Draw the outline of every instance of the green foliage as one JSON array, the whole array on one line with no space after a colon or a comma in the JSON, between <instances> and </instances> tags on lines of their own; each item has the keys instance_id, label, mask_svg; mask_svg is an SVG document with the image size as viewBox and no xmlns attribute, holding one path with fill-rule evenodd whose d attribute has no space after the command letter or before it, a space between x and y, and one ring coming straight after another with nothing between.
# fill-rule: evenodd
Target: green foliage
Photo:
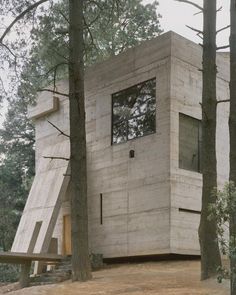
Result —
<instances>
[{"instance_id":1,"label":"green foliage","mask_svg":"<svg viewBox=\"0 0 236 295\"><path fill-rule=\"evenodd\" d=\"M0 282L14 282L18 281L19 277L20 267L18 265L6 264L0 264Z\"/></svg>"},{"instance_id":2,"label":"green foliage","mask_svg":"<svg viewBox=\"0 0 236 295\"><path fill-rule=\"evenodd\" d=\"M213 219L216 220L218 240L221 252L224 256L228 256L229 260L236 260L236 234L233 233L233 231L230 231L230 223L231 219L236 213L236 188L233 182L228 182L230 183L226 183L222 190L214 190L213 194L217 201L209 207L209 219ZM224 267L218 267L218 281L221 282L223 278L229 278L234 271L236 270L232 269L228 269Z\"/></svg>"},{"instance_id":3,"label":"green foliage","mask_svg":"<svg viewBox=\"0 0 236 295\"><path fill-rule=\"evenodd\" d=\"M160 16L156 12L158 6L158 2L154 0L152 4L143 5L141 0L120 1L112 0L93 1L87 0L85 3L85 28L84 32L85 48L85 64L89 65L107 58L122 52L128 48L132 47L140 43L141 41L150 39L161 33L159 21ZM31 69L29 73L33 71L42 77L46 74L45 77L48 84L54 81L55 77L55 66L56 68L56 76L57 80L67 76L68 46L69 39L68 32L68 1L60 1L51 7L50 11L46 13L43 9L38 17L38 25L33 28L31 33L33 40L33 46L31 52Z\"/></svg>"},{"instance_id":4,"label":"green foliage","mask_svg":"<svg viewBox=\"0 0 236 295\"><path fill-rule=\"evenodd\" d=\"M37 90L67 76L68 60L68 1L50 1L44 5L28 14L16 27L15 33L17 37L13 42L9 37L5 42L16 56L10 53L7 49L2 47L0 53L1 60L5 68L7 60L8 65L19 73L12 78L12 85L17 88L17 92L14 96L11 91L5 92L4 98L9 100L9 107L4 124L0 131L0 216L1 220L0 229L0 249L9 251L34 174L34 129L31 123L27 118L27 104L36 102ZM97 1L85 0L85 31L84 35L85 43L85 64L89 65L117 54L140 43L141 41L150 39L158 35L161 31L159 21L160 16L156 12L158 5L157 1L147 5L143 5L141 0L105 0ZM28 1L6 0L1 6L0 11L1 15L7 15L13 18L35 1ZM26 39L24 27L31 28L31 39ZM28 55L28 45L32 46Z\"/></svg>"},{"instance_id":5,"label":"green foliage","mask_svg":"<svg viewBox=\"0 0 236 295\"><path fill-rule=\"evenodd\" d=\"M34 130L32 125L27 119L27 103L22 99L13 99L10 104L3 127L0 131L0 188L1 192L0 197L0 221L0 247L5 251L10 250L17 226L27 197L34 173Z\"/></svg>"},{"instance_id":6,"label":"green foliage","mask_svg":"<svg viewBox=\"0 0 236 295\"><path fill-rule=\"evenodd\" d=\"M1 206L0 209L0 217L1 221L0 226L0 247L5 251L10 250L17 226L19 221L20 215L24 207L24 205L28 191L29 186L26 182L26 177L24 180L22 169L19 168L19 164L16 158L11 157L11 158L4 162L4 164L0 166L0 186L1 190L0 199Z\"/></svg>"}]
</instances>

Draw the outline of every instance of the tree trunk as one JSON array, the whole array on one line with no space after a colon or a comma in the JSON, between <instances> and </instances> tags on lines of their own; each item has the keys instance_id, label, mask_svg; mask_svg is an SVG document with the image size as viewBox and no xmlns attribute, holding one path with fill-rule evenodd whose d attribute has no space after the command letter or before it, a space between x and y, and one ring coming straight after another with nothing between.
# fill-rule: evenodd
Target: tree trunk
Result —
<instances>
[{"instance_id":1,"label":"tree trunk","mask_svg":"<svg viewBox=\"0 0 236 295\"><path fill-rule=\"evenodd\" d=\"M231 16L230 47L230 112L229 121L230 143L230 179L236 186L236 0L231 0L231 13L230 11ZM230 257L231 279L231 295L236 294L236 273L234 270L236 267L236 259L235 255ZM230 221L230 236L235 242L236 234L236 212L231 212ZM236 246L234 242L234 247Z\"/></svg>"},{"instance_id":2,"label":"tree trunk","mask_svg":"<svg viewBox=\"0 0 236 295\"><path fill-rule=\"evenodd\" d=\"M21 271L19 280L19 284L20 288L22 288L29 287L30 283L30 275L31 261L29 261L25 262L25 263L21 265Z\"/></svg>"},{"instance_id":3,"label":"tree trunk","mask_svg":"<svg viewBox=\"0 0 236 295\"><path fill-rule=\"evenodd\" d=\"M69 100L70 122L71 173L71 181L70 183L72 191L71 196L71 214L72 260L72 281L85 281L91 278L91 268L89 258L88 235L87 191L87 175L86 152L85 110L84 83L84 72L83 51L84 47L83 36L83 0L69 0L69 18L70 22L69 29L69 48L70 52L69 75Z\"/></svg>"},{"instance_id":4,"label":"tree trunk","mask_svg":"<svg viewBox=\"0 0 236 295\"><path fill-rule=\"evenodd\" d=\"M209 205L215 202L215 198L212 194L212 190L217 186L217 176L216 153L215 145L216 141L216 110L217 106L216 97L216 75L217 71L216 66L216 0L204 0L204 8L203 13L204 17L203 32L203 80L202 103L202 171L203 177L202 200L202 204L201 219L199 229L199 237L201 253L201 279L203 280L215 275L217 267L221 265L221 261L218 243L217 241L216 224L215 220L209 220Z\"/></svg>"}]
</instances>

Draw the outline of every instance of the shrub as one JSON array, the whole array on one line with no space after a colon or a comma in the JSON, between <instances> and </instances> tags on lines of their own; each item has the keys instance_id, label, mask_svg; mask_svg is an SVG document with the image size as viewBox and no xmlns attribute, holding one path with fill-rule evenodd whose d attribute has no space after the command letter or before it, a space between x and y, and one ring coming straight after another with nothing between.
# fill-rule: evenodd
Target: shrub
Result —
<instances>
[{"instance_id":1,"label":"shrub","mask_svg":"<svg viewBox=\"0 0 236 295\"><path fill-rule=\"evenodd\" d=\"M19 277L20 270L20 266L11 264L0 264L0 282L14 282L18 281Z\"/></svg>"}]
</instances>

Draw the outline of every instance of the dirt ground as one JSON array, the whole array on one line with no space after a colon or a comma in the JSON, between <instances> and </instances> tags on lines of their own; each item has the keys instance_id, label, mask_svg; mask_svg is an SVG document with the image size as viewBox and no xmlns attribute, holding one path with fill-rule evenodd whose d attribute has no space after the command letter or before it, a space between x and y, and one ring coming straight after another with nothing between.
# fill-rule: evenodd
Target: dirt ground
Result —
<instances>
[{"instance_id":1,"label":"dirt ground","mask_svg":"<svg viewBox=\"0 0 236 295\"><path fill-rule=\"evenodd\" d=\"M170 295L225 295L229 294L229 282L225 281L220 285L213 279L202 282L199 279L200 261L168 261L125 264L112 265L102 270L93 273L93 280L85 283L72 283L69 281L55 285L48 285L32 287L20 290L10 291L11 288L15 288L16 285L11 285L0 287L0 294L15 295L101 295L118 295L122 294L129 295L153 294Z\"/></svg>"}]
</instances>

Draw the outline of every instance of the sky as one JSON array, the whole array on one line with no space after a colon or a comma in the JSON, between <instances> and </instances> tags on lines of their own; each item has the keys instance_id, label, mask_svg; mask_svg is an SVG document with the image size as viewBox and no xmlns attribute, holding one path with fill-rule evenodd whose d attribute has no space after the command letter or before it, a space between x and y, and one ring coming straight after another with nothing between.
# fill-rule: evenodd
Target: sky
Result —
<instances>
[{"instance_id":1,"label":"sky","mask_svg":"<svg viewBox=\"0 0 236 295\"><path fill-rule=\"evenodd\" d=\"M159 4L158 11L156 11L162 15L160 22L161 26L165 33L170 30L174 31L179 34L197 43L201 43L201 38L197 37L195 32L186 27L186 25L202 30L202 14L194 15L198 10L194 7L190 5L185 3L181 3L174 0L159 0ZM228 25L229 25L229 12L230 0L217 0L218 8L222 6L222 10L217 14L217 28L219 29ZM218 34L217 43L218 46L223 46L228 45L229 41L229 29L225 30ZM191 0L198 4L202 6L203 0ZM143 0L144 5L145 4L154 2L152 0ZM0 115L0 127L5 116ZM4 113L6 106L3 107L0 113Z\"/></svg>"},{"instance_id":2,"label":"sky","mask_svg":"<svg viewBox=\"0 0 236 295\"><path fill-rule=\"evenodd\" d=\"M195 32L186 27L186 25L202 30L202 14L194 15L198 10L198 9L189 4L183 3L178 2L174 0L158 0L159 4L158 13L162 14L162 20L161 18L160 23L165 32L171 30L197 43L201 43L201 38L197 37ZM230 0L218 0L217 2L218 8L222 6L222 10L217 14L217 27L218 29L229 25L230 18L229 14ZM217 46L228 45L229 41L229 29L218 34L217 42ZM202 0L191 0L200 6L204 5ZM154 2L151 0L143 0L144 4Z\"/></svg>"}]
</instances>

